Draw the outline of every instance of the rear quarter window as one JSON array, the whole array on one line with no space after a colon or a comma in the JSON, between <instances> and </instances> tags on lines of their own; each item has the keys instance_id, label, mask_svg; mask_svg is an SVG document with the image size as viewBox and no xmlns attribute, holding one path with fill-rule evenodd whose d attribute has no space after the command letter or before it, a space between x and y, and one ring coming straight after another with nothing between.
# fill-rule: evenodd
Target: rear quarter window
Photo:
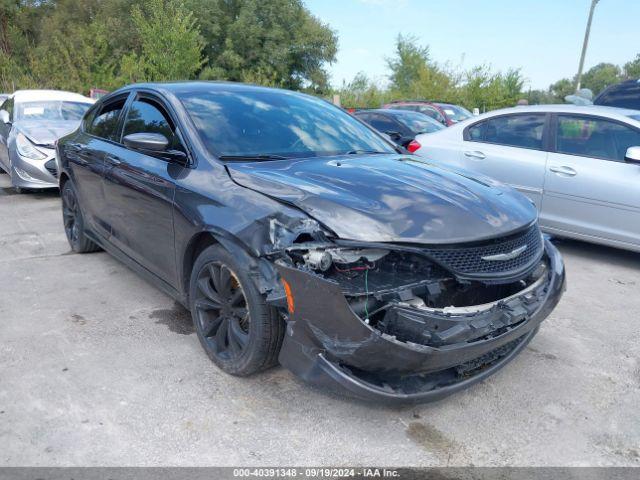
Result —
<instances>
[{"instance_id":1,"label":"rear quarter window","mask_svg":"<svg viewBox=\"0 0 640 480\"><path fill-rule=\"evenodd\" d=\"M542 113L535 113L533 114L525 114L505 115L488 119L470 126L467 131L467 140L529 149L539 150L543 150L543 140L544 128L546 120L546 114Z\"/></svg>"}]
</instances>

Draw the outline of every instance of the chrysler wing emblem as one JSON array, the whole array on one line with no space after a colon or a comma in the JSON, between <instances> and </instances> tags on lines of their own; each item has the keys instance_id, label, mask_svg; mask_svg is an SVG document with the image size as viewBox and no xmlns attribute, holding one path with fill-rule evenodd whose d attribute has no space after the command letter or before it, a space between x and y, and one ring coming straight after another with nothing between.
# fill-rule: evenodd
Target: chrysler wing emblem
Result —
<instances>
[{"instance_id":1,"label":"chrysler wing emblem","mask_svg":"<svg viewBox=\"0 0 640 480\"><path fill-rule=\"evenodd\" d=\"M511 251L511 252L492 255L482 256L482 260L489 261L504 261L513 259L517 257L521 254L527 249L528 245L524 245L519 247Z\"/></svg>"}]
</instances>

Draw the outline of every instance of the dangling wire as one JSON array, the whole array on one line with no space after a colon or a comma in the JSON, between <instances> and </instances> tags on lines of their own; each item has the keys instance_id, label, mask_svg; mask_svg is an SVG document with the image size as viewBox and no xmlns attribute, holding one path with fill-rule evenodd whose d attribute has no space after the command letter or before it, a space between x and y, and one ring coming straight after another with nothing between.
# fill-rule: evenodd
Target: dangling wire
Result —
<instances>
[{"instance_id":1,"label":"dangling wire","mask_svg":"<svg viewBox=\"0 0 640 480\"><path fill-rule=\"evenodd\" d=\"M368 287L368 273L369 269L366 269L365 272L365 279L364 277L365 283L365 291L366 295L365 306L365 319L368 323L369 320L368 305L369 292Z\"/></svg>"}]
</instances>

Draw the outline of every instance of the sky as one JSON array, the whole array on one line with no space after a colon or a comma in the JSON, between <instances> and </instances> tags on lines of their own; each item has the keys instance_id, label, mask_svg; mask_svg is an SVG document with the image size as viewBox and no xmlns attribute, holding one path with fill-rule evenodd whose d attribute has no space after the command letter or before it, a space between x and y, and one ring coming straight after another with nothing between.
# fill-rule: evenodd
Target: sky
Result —
<instances>
[{"instance_id":1,"label":"sky","mask_svg":"<svg viewBox=\"0 0 640 480\"><path fill-rule=\"evenodd\" d=\"M328 67L333 85L340 86L344 80L349 82L360 70L376 81L385 82L388 74L385 59L393 54L395 39L399 33L415 36L421 45L429 45L433 60L466 69L479 64L489 64L496 70L504 71L512 67L520 69L527 82L525 88L544 89L560 78L572 78L577 70L591 0L303 0L313 14L336 31L339 41L337 60ZM640 38L638 27L640 16L640 0L601 0L596 7L585 64L585 70L601 62L624 64L640 53Z\"/></svg>"}]
</instances>

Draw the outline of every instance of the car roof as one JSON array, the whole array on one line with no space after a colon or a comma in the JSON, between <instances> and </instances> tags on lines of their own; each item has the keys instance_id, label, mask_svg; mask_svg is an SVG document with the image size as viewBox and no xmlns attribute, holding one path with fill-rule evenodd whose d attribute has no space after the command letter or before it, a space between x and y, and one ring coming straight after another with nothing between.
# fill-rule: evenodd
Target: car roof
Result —
<instances>
[{"instance_id":1,"label":"car roof","mask_svg":"<svg viewBox=\"0 0 640 480\"><path fill-rule=\"evenodd\" d=\"M77 93L65 91L53 90L18 90L12 94L12 97L16 103L23 102L49 100L74 101L84 103L94 103L94 100L90 98Z\"/></svg>"},{"instance_id":2,"label":"car roof","mask_svg":"<svg viewBox=\"0 0 640 480\"><path fill-rule=\"evenodd\" d=\"M387 109L369 109L359 110L355 112L355 114L374 113L384 114L388 114L394 116L418 115L422 115L420 113L415 111L407 110L393 109L389 108Z\"/></svg>"},{"instance_id":3,"label":"car roof","mask_svg":"<svg viewBox=\"0 0 640 480\"><path fill-rule=\"evenodd\" d=\"M632 115L640 115L640 110L627 109L615 107L592 105L586 105L582 106L570 104L549 104L543 105L520 106L495 110L467 119L456 125L466 125L470 123L474 123L479 120L505 114L520 113L557 113L580 114L597 115L615 118L628 117Z\"/></svg>"},{"instance_id":4,"label":"car roof","mask_svg":"<svg viewBox=\"0 0 640 480\"><path fill-rule=\"evenodd\" d=\"M116 93L134 89L145 89L154 90L160 92L170 92L174 94L189 92L209 92L213 91L226 92L236 92L279 91L293 93L299 93L288 90L242 83L219 81L180 81L176 82L167 82L137 83L128 85L111 93Z\"/></svg>"}]
</instances>

